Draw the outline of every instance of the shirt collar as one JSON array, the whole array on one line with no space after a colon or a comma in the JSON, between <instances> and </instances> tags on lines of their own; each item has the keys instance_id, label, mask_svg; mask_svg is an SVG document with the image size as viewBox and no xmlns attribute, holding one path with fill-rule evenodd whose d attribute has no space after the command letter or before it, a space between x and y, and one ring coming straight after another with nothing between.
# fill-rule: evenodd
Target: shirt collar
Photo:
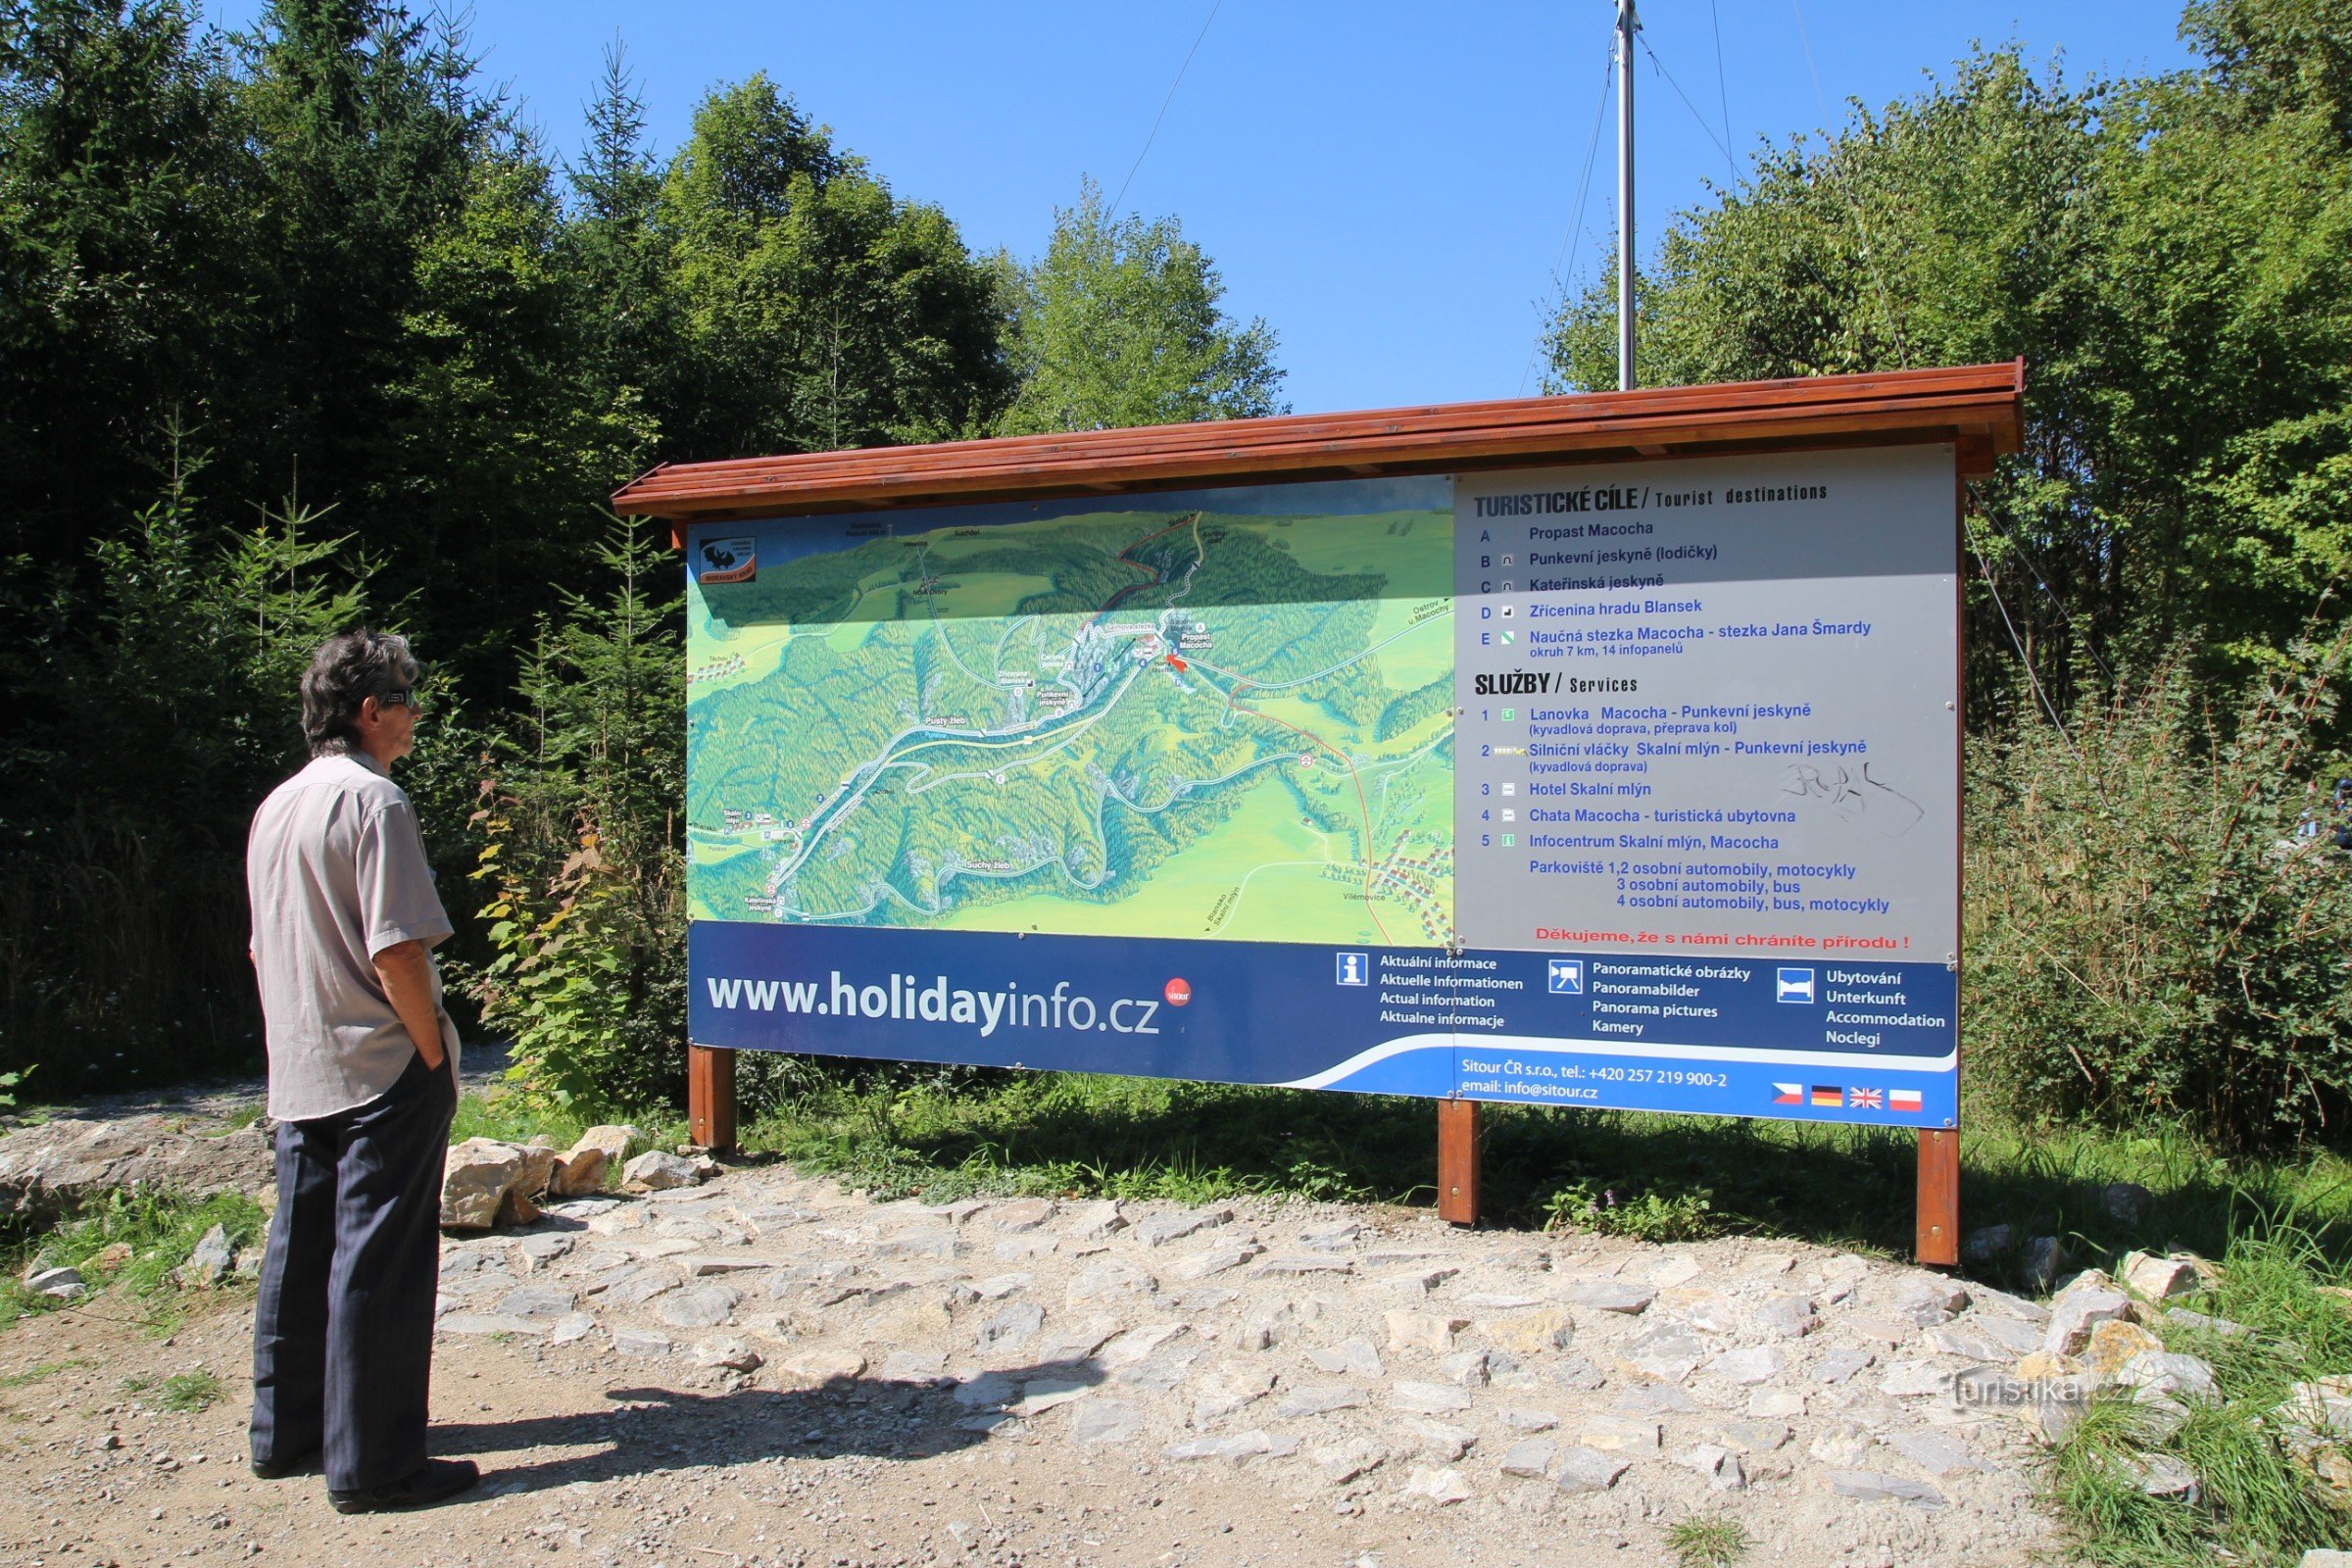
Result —
<instances>
[{"instance_id":1,"label":"shirt collar","mask_svg":"<svg viewBox=\"0 0 2352 1568\"><path fill-rule=\"evenodd\" d=\"M380 777L388 778L388 770L371 756L356 745L345 749L340 755L346 759Z\"/></svg>"}]
</instances>

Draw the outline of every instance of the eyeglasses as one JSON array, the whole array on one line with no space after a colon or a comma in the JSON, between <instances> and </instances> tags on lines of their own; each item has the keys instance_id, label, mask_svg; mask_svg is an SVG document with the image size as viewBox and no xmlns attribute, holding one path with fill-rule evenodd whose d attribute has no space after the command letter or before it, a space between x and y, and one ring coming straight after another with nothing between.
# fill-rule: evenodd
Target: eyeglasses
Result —
<instances>
[{"instance_id":1,"label":"eyeglasses","mask_svg":"<svg viewBox=\"0 0 2352 1568\"><path fill-rule=\"evenodd\" d=\"M398 688L383 694L378 698L379 706L387 709L391 708L408 707L414 711L418 706L418 698L414 688Z\"/></svg>"}]
</instances>

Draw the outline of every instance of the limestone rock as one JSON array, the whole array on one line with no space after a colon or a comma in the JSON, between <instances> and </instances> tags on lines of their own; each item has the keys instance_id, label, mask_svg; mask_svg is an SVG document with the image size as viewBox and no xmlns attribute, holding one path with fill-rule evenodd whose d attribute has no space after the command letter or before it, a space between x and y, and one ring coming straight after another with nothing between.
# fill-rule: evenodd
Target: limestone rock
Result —
<instances>
[{"instance_id":1,"label":"limestone rock","mask_svg":"<svg viewBox=\"0 0 2352 1568\"><path fill-rule=\"evenodd\" d=\"M526 1164L526 1155L519 1147L495 1140L475 1138L454 1145L445 1155L440 1223L445 1229L487 1230L494 1225L507 1196Z\"/></svg>"},{"instance_id":2,"label":"limestone rock","mask_svg":"<svg viewBox=\"0 0 2352 1568\"><path fill-rule=\"evenodd\" d=\"M1900 1282L1886 1308L1901 1321L1922 1329L1945 1322L1968 1307L1970 1299L1967 1290L1954 1282L1931 1275L1914 1275Z\"/></svg>"},{"instance_id":3,"label":"limestone rock","mask_svg":"<svg viewBox=\"0 0 2352 1568\"><path fill-rule=\"evenodd\" d=\"M2198 1290L2200 1282L2194 1266L2184 1259L2159 1256L2140 1251L2128 1253L2122 1267L2122 1282L2128 1290L2148 1300L2158 1301Z\"/></svg>"},{"instance_id":4,"label":"limestone rock","mask_svg":"<svg viewBox=\"0 0 2352 1568\"><path fill-rule=\"evenodd\" d=\"M2152 1497L2177 1500L2192 1506L2199 1500L2202 1486L2197 1472L2183 1460L2168 1453L2150 1453L2132 1462L2128 1468L2142 1493Z\"/></svg>"},{"instance_id":5,"label":"limestone rock","mask_svg":"<svg viewBox=\"0 0 2352 1568\"><path fill-rule=\"evenodd\" d=\"M736 1291L720 1286L705 1286L692 1290L682 1291L666 1296L657 1313L666 1325L681 1328L710 1328L721 1326L729 1321L740 1298Z\"/></svg>"},{"instance_id":6,"label":"limestone rock","mask_svg":"<svg viewBox=\"0 0 2352 1568\"><path fill-rule=\"evenodd\" d=\"M1304 1352L1305 1359L1318 1370L1329 1374L1349 1375L1366 1378L1379 1378L1385 1374L1385 1368L1377 1350L1369 1339L1359 1336L1348 1339L1336 1347L1309 1349Z\"/></svg>"},{"instance_id":7,"label":"limestone rock","mask_svg":"<svg viewBox=\"0 0 2352 1568\"><path fill-rule=\"evenodd\" d=\"M1887 1364L1881 1390L1890 1397L1912 1397L1944 1394L1952 1386L1953 1374L1928 1361L1894 1361Z\"/></svg>"},{"instance_id":8,"label":"limestone rock","mask_svg":"<svg viewBox=\"0 0 2352 1568\"><path fill-rule=\"evenodd\" d=\"M1106 1258L1088 1264L1072 1277L1066 1288L1065 1300L1070 1305L1151 1295L1157 1290L1157 1282L1149 1274L1134 1265L1115 1258Z\"/></svg>"},{"instance_id":9,"label":"limestone rock","mask_svg":"<svg viewBox=\"0 0 2352 1568\"><path fill-rule=\"evenodd\" d=\"M756 1371L764 1362L761 1353L740 1338L725 1338L701 1343L694 1349L693 1358L698 1365L746 1372Z\"/></svg>"},{"instance_id":10,"label":"limestone rock","mask_svg":"<svg viewBox=\"0 0 2352 1568\"><path fill-rule=\"evenodd\" d=\"M1632 1315L1641 1313L1657 1298L1657 1291L1650 1287L1620 1280L1587 1280L1573 1284L1561 1294L1569 1303L1597 1310Z\"/></svg>"},{"instance_id":11,"label":"limestone rock","mask_svg":"<svg viewBox=\"0 0 2352 1568\"><path fill-rule=\"evenodd\" d=\"M1749 1316L1748 1323L1753 1332L1766 1339L1790 1340L1800 1338L1813 1332L1819 1322L1812 1299L1804 1297L1785 1294L1769 1296Z\"/></svg>"},{"instance_id":12,"label":"limestone rock","mask_svg":"<svg viewBox=\"0 0 2352 1568\"><path fill-rule=\"evenodd\" d=\"M1578 1444L1588 1448L1614 1454L1649 1454L1657 1452L1661 1445L1661 1429L1657 1422L1605 1416L1587 1417L1573 1428Z\"/></svg>"},{"instance_id":13,"label":"limestone rock","mask_svg":"<svg viewBox=\"0 0 2352 1568\"><path fill-rule=\"evenodd\" d=\"M1174 1271L1179 1278L1194 1281L1204 1279L1240 1266L1258 1256L1263 1250L1251 1242L1234 1241L1213 1245L1179 1261Z\"/></svg>"},{"instance_id":14,"label":"limestone rock","mask_svg":"<svg viewBox=\"0 0 2352 1568\"><path fill-rule=\"evenodd\" d=\"M1202 1230L1226 1224L1232 1217L1231 1208L1195 1209L1150 1216L1135 1227L1135 1237L1146 1246L1155 1248L1194 1235Z\"/></svg>"},{"instance_id":15,"label":"limestone rock","mask_svg":"<svg viewBox=\"0 0 2352 1568\"><path fill-rule=\"evenodd\" d=\"M1870 1351L1852 1348L1838 1348L1826 1351L1814 1361L1809 1374L1814 1381L1832 1387L1840 1386L1871 1365L1877 1358Z\"/></svg>"},{"instance_id":16,"label":"limestone rock","mask_svg":"<svg viewBox=\"0 0 2352 1568\"><path fill-rule=\"evenodd\" d=\"M1450 1468L1430 1469L1417 1467L1412 1472L1405 1489L1407 1495L1424 1497L1441 1506L1466 1501L1473 1494L1468 1482L1459 1472Z\"/></svg>"},{"instance_id":17,"label":"limestone rock","mask_svg":"<svg viewBox=\"0 0 2352 1568\"><path fill-rule=\"evenodd\" d=\"M1990 1466L1964 1446L1941 1434L1931 1432L1909 1432L1895 1435L1886 1440L1889 1446L1932 1475L1944 1476L1962 1472L1989 1470Z\"/></svg>"},{"instance_id":18,"label":"limestone rock","mask_svg":"<svg viewBox=\"0 0 2352 1568\"><path fill-rule=\"evenodd\" d=\"M1466 1390L1448 1385L1405 1380L1396 1383L1392 1392L1392 1403L1399 1410L1423 1414L1447 1414L1469 1409L1472 1397Z\"/></svg>"},{"instance_id":19,"label":"limestone rock","mask_svg":"<svg viewBox=\"0 0 2352 1568\"><path fill-rule=\"evenodd\" d=\"M87 1287L79 1271L72 1267L36 1268L24 1279L24 1289L30 1294L64 1301L74 1300L86 1293Z\"/></svg>"},{"instance_id":20,"label":"limestone rock","mask_svg":"<svg viewBox=\"0 0 2352 1568\"><path fill-rule=\"evenodd\" d=\"M997 1229L1008 1233L1022 1233L1035 1230L1054 1217L1057 1207L1053 1200L1044 1199L1022 1199L1000 1204L991 1212L990 1219Z\"/></svg>"},{"instance_id":21,"label":"limestone rock","mask_svg":"<svg viewBox=\"0 0 2352 1568\"><path fill-rule=\"evenodd\" d=\"M578 1147L559 1159L551 1175L548 1190L551 1196L560 1199L572 1199L600 1192L610 1161L601 1147Z\"/></svg>"},{"instance_id":22,"label":"limestone rock","mask_svg":"<svg viewBox=\"0 0 2352 1568\"><path fill-rule=\"evenodd\" d=\"M1707 1478L1712 1489L1720 1491L1743 1491L1747 1482L1740 1455L1722 1445L1702 1444L1675 1456L1674 1462Z\"/></svg>"},{"instance_id":23,"label":"limestone rock","mask_svg":"<svg viewBox=\"0 0 2352 1568\"><path fill-rule=\"evenodd\" d=\"M1574 1494L1606 1491L1630 1468L1630 1461L1616 1454L1585 1446L1573 1446L1563 1450L1560 1456L1556 1484L1562 1492Z\"/></svg>"},{"instance_id":24,"label":"limestone rock","mask_svg":"<svg viewBox=\"0 0 2352 1568\"><path fill-rule=\"evenodd\" d=\"M1344 1409L1359 1407L1367 1402L1367 1392L1355 1386L1333 1386L1296 1389L1282 1400L1276 1409L1276 1416L1287 1419L1321 1415Z\"/></svg>"},{"instance_id":25,"label":"limestone rock","mask_svg":"<svg viewBox=\"0 0 2352 1568\"><path fill-rule=\"evenodd\" d=\"M2115 1375L2116 1384L2135 1390L2135 1402L2148 1403L2162 1396L2194 1404L2216 1404L2222 1400L2211 1365L2195 1355L2158 1350L2143 1350L2124 1362Z\"/></svg>"},{"instance_id":26,"label":"limestone rock","mask_svg":"<svg viewBox=\"0 0 2352 1568\"><path fill-rule=\"evenodd\" d=\"M1824 1473L1823 1484L1838 1494L1868 1500L1894 1500L1921 1507L1939 1508L1945 1505L1943 1494L1932 1486L1877 1472L1854 1470L1835 1470Z\"/></svg>"},{"instance_id":27,"label":"limestone rock","mask_svg":"<svg viewBox=\"0 0 2352 1568\"><path fill-rule=\"evenodd\" d=\"M527 1200L536 1200L546 1193L561 1157L554 1149L533 1142L520 1146L521 1162L509 1193Z\"/></svg>"},{"instance_id":28,"label":"limestone rock","mask_svg":"<svg viewBox=\"0 0 2352 1568\"><path fill-rule=\"evenodd\" d=\"M1466 1429L1433 1419L1409 1419L1404 1426L1418 1441L1422 1454L1442 1464L1451 1464L1468 1452L1478 1443L1478 1435Z\"/></svg>"},{"instance_id":29,"label":"limestone rock","mask_svg":"<svg viewBox=\"0 0 2352 1568\"><path fill-rule=\"evenodd\" d=\"M1343 1486L1381 1466L1388 1458L1387 1450L1380 1445L1369 1440L1359 1438L1310 1450L1308 1457L1327 1483L1334 1486Z\"/></svg>"},{"instance_id":30,"label":"limestone rock","mask_svg":"<svg viewBox=\"0 0 2352 1568\"><path fill-rule=\"evenodd\" d=\"M1044 1308L1033 1302L1016 1302L1005 1305L982 1323L975 1336L976 1348L982 1351L1016 1349L1043 1326Z\"/></svg>"},{"instance_id":31,"label":"limestone rock","mask_svg":"<svg viewBox=\"0 0 2352 1568\"><path fill-rule=\"evenodd\" d=\"M2094 1323L2081 1358L2092 1373L2104 1381L2112 1378L2129 1361L2145 1351L2162 1351L2164 1346L2157 1336L2128 1320L2116 1319Z\"/></svg>"},{"instance_id":32,"label":"limestone rock","mask_svg":"<svg viewBox=\"0 0 2352 1568\"><path fill-rule=\"evenodd\" d=\"M1286 1455L1297 1451L1298 1440L1286 1436L1276 1437L1259 1430L1252 1430L1225 1437L1197 1439L1169 1446L1162 1450L1165 1457L1180 1461L1221 1459L1237 1462L1260 1455Z\"/></svg>"},{"instance_id":33,"label":"limestone rock","mask_svg":"<svg viewBox=\"0 0 2352 1568\"><path fill-rule=\"evenodd\" d=\"M1510 1312L1482 1319L1477 1326L1494 1345L1517 1355L1533 1355L1566 1348L1572 1343L1574 1332L1573 1318L1565 1309L1552 1307Z\"/></svg>"},{"instance_id":34,"label":"limestone rock","mask_svg":"<svg viewBox=\"0 0 2352 1568\"><path fill-rule=\"evenodd\" d=\"M786 1358L782 1364L784 1370L798 1377L818 1382L845 1382L858 1378L865 1369L867 1364L865 1356L850 1350L813 1348L797 1351Z\"/></svg>"},{"instance_id":35,"label":"limestone rock","mask_svg":"<svg viewBox=\"0 0 2352 1568\"><path fill-rule=\"evenodd\" d=\"M205 1232L175 1274L182 1284L199 1289L209 1289L229 1276L234 1269L236 1250L227 1238L224 1226L216 1224Z\"/></svg>"},{"instance_id":36,"label":"limestone rock","mask_svg":"<svg viewBox=\"0 0 2352 1568\"><path fill-rule=\"evenodd\" d=\"M655 1332L628 1327L619 1327L612 1332L613 1349L620 1354L635 1357L664 1357L672 1351L673 1344L667 1337Z\"/></svg>"},{"instance_id":37,"label":"limestone rock","mask_svg":"<svg viewBox=\"0 0 2352 1568\"><path fill-rule=\"evenodd\" d=\"M1694 1336L1662 1325L1632 1340L1623 1347L1619 1364L1636 1375L1661 1382L1678 1383L1689 1376L1706 1356L1709 1348Z\"/></svg>"},{"instance_id":38,"label":"limestone rock","mask_svg":"<svg viewBox=\"0 0 2352 1568\"><path fill-rule=\"evenodd\" d=\"M573 1311L575 1298L569 1291L540 1287L525 1287L510 1293L498 1302L494 1310L500 1314L525 1318L560 1318Z\"/></svg>"},{"instance_id":39,"label":"limestone rock","mask_svg":"<svg viewBox=\"0 0 2352 1568\"><path fill-rule=\"evenodd\" d=\"M1393 1350L1418 1349L1441 1355L1451 1353L1455 1333L1468 1325L1465 1319L1426 1312L1393 1309L1384 1313L1389 1348Z\"/></svg>"},{"instance_id":40,"label":"limestone rock","mask_svg":"<svg viewBox=\"0 0 2352 1568\"><path fill-rule=\"evenodd\" d=\"M647 1137L642 1130L630 1124L601 1124L585 1131L564 1157L568 1161L592 1150L602 1152L605 1166L619 1164L627 1160L633 1151L642 1149Z\"/></svg>"},{"instance_id":41,"label":"limestone rock","mask_svg":"<svg viewBox=\"0 0 2352 1568\"><path fill-rule=\"evenodd\" d=\"M1851 1421L1839 1421L1832 1424L1813 1440L1807 1450L1812 1457L1834 1467L1849 1469L1859 1466L1868 1455L1875 1443L1874 1437L1865 1429Z\"/></svg>"},{"instance_id":42,"label":"limestone rock","mask_svg":"<svg viewBox=\"0 0 2352 1568\"><path fill-rule=\"evenodd\" d=\"M1524 1440L1510 1446L1502 1456L1501 1467L1503 1474L1526 1478L1542 1478L1546 1475L1557 1447L1553 1441L1538 1438Z\"/></svg>"},{"instance_id":43,"label":"limestone rock","mask_svg":"<svg viewBox=\"0 0 2352 1568\"><path fill-rule=\"evenodd\" d=\"M681 1189L696 1185L702 1178L695 1161L663 1151L649 1151L627 1161L623 1168L624 1181L634 1189L652 1192Z\"/></svg>"},{"instance_id":44,"label":"limestone rock","mask_svg":"<svg viewBox=\"0 0 2352 1568\"><path fill-rule=\"evenodd\" d=\"M2080 1354L2088 1345L2092 1330L2099 1323L2128 1317L2131 1299L2097 1271L2087 1271L2067 1286L2051 1303L2051 1318L2043 1339L2043 1348L2067 1355Z\"/></svg>"},{"instance_id":45,"label":"limestone rock","mask_svg":"<svg viewBox=\"0 0 2352 1568\"><path fill-rule=\"evenodd\" d=\"M1195 1399L1192 1410L1192 1422L1197 1427L1204 1427L1265 1396L1271 1392L1276 1380L1273 1373L1244 1368L1228 1372L1205 1383Z\"/></svg>"},{"instance_id":46,"label":"limestone rock","mask_svg":"<svg viewBox=\"0 0 2352 1568\"><path fill-rule=\"evenodd\" d=\"M1144 1408L1133 1403L1096 1396L1078 1402L1068 1439L1077 1446L1107 1446L1131 1442L1142 1432L1146 1418Z\"/></svg>"},{"instance_id":47,"label":"limestone rock","mask_svg":"<svg viewBox=\"0 0 2352 1568\"><path fill-rule=\"evenodd\" d=\"M1071 1236L1081 1241L1106 1238L1129 1224L1121 1213L1119 1204L1112 1200L1100 1200L1079 1205L1068 1213L1068 1231Z\"/></svg>"},{"instance_id":48,"label":"limestone rock","mask_svg":"<svg viewBox=\"0 0 2352 1568\"><path fill-rule=\"evenodd\" d=\"M1767 1382L1778 1376L1785 1368L1785 1358L1779 1350L1767 1346L1726 1351L1705 1364L1705 1372L1742 1386L1751 1386Z\"/></svg>"}]
</instances>

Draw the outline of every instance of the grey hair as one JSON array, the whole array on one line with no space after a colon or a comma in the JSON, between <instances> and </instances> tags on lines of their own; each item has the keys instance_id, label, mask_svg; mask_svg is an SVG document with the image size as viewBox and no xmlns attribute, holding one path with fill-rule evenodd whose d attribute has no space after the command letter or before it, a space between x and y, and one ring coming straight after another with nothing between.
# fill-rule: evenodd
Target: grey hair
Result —
<instances>
[{"instance_id":1,"label":"grey hair","mask_svg":"<svg viewBox=\"0 0 2352 1568\"><path fill-rule=\"evenodd\" d=\"M315 653L301 682L302 719L305 738L313 757L349 753L360 741L356 721L366 698L382 698L398 688L413 686L422 673L404 637L362 627L328 638Z\"/></svg>"}]
</instances>

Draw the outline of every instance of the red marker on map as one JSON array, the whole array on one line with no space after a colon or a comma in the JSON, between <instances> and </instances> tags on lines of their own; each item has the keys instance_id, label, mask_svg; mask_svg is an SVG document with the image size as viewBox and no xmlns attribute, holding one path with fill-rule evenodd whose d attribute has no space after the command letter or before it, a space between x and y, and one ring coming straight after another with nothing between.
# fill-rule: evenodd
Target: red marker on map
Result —
<instances>
[{"instance_id":1,"label":"red marker on map","mask_svg":"<svg viewBox=\"0 0 2352 1568\"><path fill-rule=\"evenodd\" d=\"M1180 672L1186 670L1188 666L1185 661L1180 658L1170 655L1167 661L1173 669Z\"/></svg>"}]
</instances>

